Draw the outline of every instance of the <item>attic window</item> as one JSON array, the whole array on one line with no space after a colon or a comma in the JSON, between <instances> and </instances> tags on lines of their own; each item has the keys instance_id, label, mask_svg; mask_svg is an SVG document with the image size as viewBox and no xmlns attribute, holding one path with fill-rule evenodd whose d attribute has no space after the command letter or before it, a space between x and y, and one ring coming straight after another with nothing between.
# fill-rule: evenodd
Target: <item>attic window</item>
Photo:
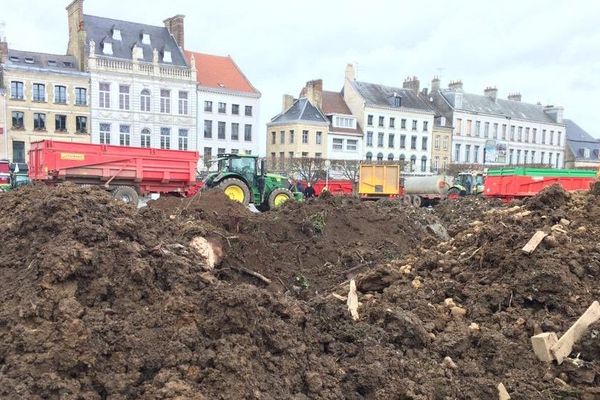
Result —
<instances>
[{"instance_id":1,"label":"attic window","mask_svg":"<svg viewBox=\"0 0 600 400\"><path fill-rule=\"evenodd\" d=\"M69 61L65 61L64 63L63 61L63 65L66 67L73 67L73 63Z\"/></svg>"},{"instance_id":2,"label":"attic window","mask_svg":"<svg viewBox=\"0 0 600 400\"><path fill-rule=\"evenodd\" d=\"M120 41L122 40L121 33L119 29L113 28L113 32L112 37L114 40L118 40Z\"/></svg>"},{"instance_id":3,"label":"attic window","mask_svg":"<svg viewBox=\"0 0 600 400\"><path fill-rule=\"evenodd\" d=\"M25 57L25 63L29 64L33 64L34 63L34 59L31 57Z\"/></svg>"},{"instance_id":4,"label":"attic window","mask_svg":"<svg viewBox=\"0 0 600 400\"><path fill-rule=\"evenodd\" d=\"M150 34L146 33L143 33L142 38L142 43L145 44L150 45L151 43Z\"/></svg>"},{"instance_id":5,"label":"attic window","mask_svg":"<svg viewBox=\"0 0 600 400\"><path fill-rule=\"evenodd\" d=\"M143 50L142 48L138 46L135 46L134 45L132 54L134 59L137 60L143 59Z\"/></svg>"},{"instance_id":6,"label":"attic window","mask_svg":"<svg viewBox=\"0 0 600 400\"><path fill-rule=\"evenodd\" d=\"M47 61L48 65L49 66L56 66L57 64L55 60L49 60Z\"/></svg>"},{"instance_id":7,"label":"attic window","mask_svg":"<svg viewBox=\"0 0 600 400\"><path fill-rule=\"evenodd\" d=\"M394 95L394 104L396 107L400 107L401 105L401 97L397 95Z\"/></svg>"},{"instance_id":8,"label":"attic window","mask_svg":"<svg viewBox=\"0 0 600 400\"><path fill-rule=\"evenodd\" d=\"M104 42L103 45L103 53L108 55L112 55L113 54L112 43L108 42Z\"/></svg>"},{"instance_id":9,"label":"attic window","mask_svg":"<svg viewBox=\"0 0 600 400\"><path fill-rule=\"evenodd\" d=\"M18 62L20 61L19 57L15 56L11 56L10 55L9 60L13 62Z\"/></svg>"},{"instance_id":10,"label":"attic window","mask_svg":"<svg viewBox=\"0 0 600 400\"><path fill-rule=\"evenodd\" d=\"M163 62L167 62L171 63L172 62L171 51L167 50L165 50L163 56Z\"/></svg>"},{"instance_id":11,"label":"attic window","mask_svg":"<svg viewBox=\"0 0 600 400\"><path fill-rule=\"evenodd\" d=\"M588 148L584 148L583 151L584 158L590 158L590 149Z\"/></svg>"}]
</instances>

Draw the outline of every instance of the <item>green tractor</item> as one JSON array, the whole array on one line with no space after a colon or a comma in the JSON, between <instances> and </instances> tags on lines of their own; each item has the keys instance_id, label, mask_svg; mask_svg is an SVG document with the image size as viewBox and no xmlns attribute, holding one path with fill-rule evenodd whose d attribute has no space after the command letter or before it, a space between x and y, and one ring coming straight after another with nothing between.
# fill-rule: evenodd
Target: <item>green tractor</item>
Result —
<instances>
[{"instance_id":1,"label":"green tractor","mask_svg":"<svg viewBox=\"0 0 600 400\"><path fill-rule=\"evenodd\" d=\"M468 195L481 195L484 191L484 174L481 172L460 172L454 180L452 187L448 191L447 197L451 199Z\"/></svg>"},{"instance_id":2,"label":"green tractor","mask_svg":"<svg viewBox=\"0 0 600 400\"><path fill-rule=\"evenodd\" d=\"M17 187L29 184L30 182L28 175L28 167L26 163L10 163L4 160L0 160L0 191L8 191L17 188Z\"/></svg>"},{"instance_id":3,"label":"green tractor","mask_svg":"<svg viewBox=\"0 0 600 400\"><path fill-rule=\"evenodd\" d=\"M280 175L267 173L265 160L259 161L258 156L231 154L219 154L216 160L212 161L217 163L218 170L209 174L204 180L204 189L219 188L232 200L239 202L247 206L251 203L260 210L267 210L277 208L290 199L302 200L302 193L293 192L288 189L288 179Z\"/></svg>"}]
</instances>

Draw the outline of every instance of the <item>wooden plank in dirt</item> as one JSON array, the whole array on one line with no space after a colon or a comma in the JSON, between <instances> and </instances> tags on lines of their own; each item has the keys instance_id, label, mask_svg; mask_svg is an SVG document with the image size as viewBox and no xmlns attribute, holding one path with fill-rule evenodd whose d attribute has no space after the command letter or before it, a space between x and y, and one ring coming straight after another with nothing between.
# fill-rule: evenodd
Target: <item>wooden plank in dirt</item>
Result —
<instances>
[{"instance_id":1,"label":"wooden plank in dirt","mask_svg":"<svg viewBox=\"0 0 600 400\"><path fill-rule=\"evenodd\" d=\"M548 234L543 231L537 231L531 238L528 242L521 250L527 254L531 254L538 246L541 242L547 235Z\"/></svg>"}]
</instances>

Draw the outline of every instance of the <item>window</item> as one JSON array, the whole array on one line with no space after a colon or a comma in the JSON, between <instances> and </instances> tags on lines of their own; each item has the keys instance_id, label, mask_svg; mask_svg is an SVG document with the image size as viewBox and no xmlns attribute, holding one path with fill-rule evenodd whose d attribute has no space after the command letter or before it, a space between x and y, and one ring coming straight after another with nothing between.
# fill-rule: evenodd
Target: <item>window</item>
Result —
<instances>
[{"instance_id":1,"label":"window","mask_svg":"<svg viewBox=\"0 0 600 400\"><path fill-rule=\"evenodd\" d=\"M521 142L523 141L523 127L519 126L518 129L518 141Z\"/></svg>"},{"instance_id":2,"label":"window","mask_svg":"<svg viewBox=\"0 0 600 400\"><path fill-rule=\"evenodd\" d=\"M170 90L165 89L161 89L160 92L160 112L163 113L167 113L167 114L171 112L170 105ZM162 131L161 134L162 136Z\"/></svg>"},{"instance_id":3,"label":"window","mask_svg":"<svg viewBox=\"0 0 600 400\"><path fill-rule=\"evenodd\" d=\"M560 168L560 153L556 153L556 168Z\"/></svg>"},{"instance_id":4,"label":"window","mask_svg":"<svg viewBox=\"0 0 600 400\"><path fill-rule=\"evenodd\" d=\"M292 151L288 152L288 157L291 159L295 158L294 157L294 153L295 152ZM232 150L233 152L233 149Z\"/></svg>"},{"instance_id":5,"label":"window","mask_svg":"<svg viewBox=\"0 0 600 400\"><path fill-rule=\"evenodd\" d=\"M54 86L54 103L61 104L66 104L67 102L66 87L64 86L63 86L58 85Z\"/></svg>"},{"instance_id":6,"label":"window","mask_svg":"<svg viewBox=\"0 0 600 400\"><path fill-rule=\"evenodd\" d=\"M373 115L368 115L367 120L367 124L368 126L372 126L373 124Z\"/></svg>"},{"instance_id":7,"label":"window","mask_svg":"<svg viewBox=\"0 0 600 400\"><path fill-rule=\"evenodd\" d=\"M480 147L479 145L475 145L474 148L474 153L473 162L477 164L478 162L479 164L479 153Z\"/></svg>"},{"instance_id":8,"label":"window","mask_svg":"<svg viewBox=\"0 0 600 400\"><path fill-rule=\"evenodd\" d=\"M99 83L99 107L102 108L110 108L110 84L108 83Z\"/></svg>"},{"instance_id":9,"label":"window","mask_svg":"<svg viewBox=\"0 0 600 400\"><path fill-rule=\"evenodd\" d=\"M435 150L439 150L440 148L440 139L439 135L436 135L434 139L434 148Z\"/></svg>"},{"instance_id":10,"label":"window","mask_svg":"<svg viewBox=\"0 0 600 400\"><path fill-rule=\"evenodd\" d=\"M119 144L122 146L130 146L130 125L120 125L119 128Z\"/></svg>"},{"instance_id":11,"label":"window","mask_svg":"<svg viewBox=\"0 0 600 400\"><path fill-rule=\"evenodd\" d=\"M140 143L141 147L147 148L151 147L151 139L150 130L146 128L145 128L141 130L141 135L140 139L141 139Z\"/></svg>"},{"instance_id":12,"label":"window","mask_svg":"<svg viewBox=\"0 0 600 400\"><path fill-rule=\"evenodd\" d=\"M423 131L428 131L428 121L423 121Z\"/></svg>"},{"instance_id":13,"label":"window","mask_svg":"<svg viewBox=\"0 0 600 400\"><path fill-rule=\"evenodd\" d=\"M464 160L466 163L470 163L470 157L471 149L471 145L465 145L465 155Z\"/></svg>"},{"instance_id":14,"label":"window","mask_svg":"<svg viewBox=\"0 0 600 400\"><path fill-rule=\"evenodd\" d=\"M421 159L421 169L420 167L421 172L426 172L427 168L427 158L426 156L422 156Z\"/></svg>"},{"instance_id":15,"label":"window","mask_svg":"<svg viewBox=\"0 0 600 400\"><path fill-rule=\"evenodd\" d=\"M33 85L33 101L40 102L44 102L46 101L45 92L45 84L35 83Z\"/></svg>"},{"instance_id":16,"label":"window","mask_svg":"<svg viewBox=\"0 0 600 400\"><path fill-rule=\"evenodd\" d=\"M187 115L188 113L188 92L184 91L179 91L178 111L179 115Z\"/></svg>"},{"instance_id":17,"label":"window","mask_svg":"<svg viewBox=\"0 0 600 400\"><path fill-rule=\"evenodd\" d=\"M489 124L490 126L489 122L485 122L484 127L484 138L489 138Z\"/></svg>"},{"instance_id":18,"label":"window","mask_svg":"<svg viewBox=\"0 0 600 400\"><path fill-rule=\"evenodd\" d=\"M212 101L205 101L204 104L204 111L207 112L212 112ZM207 149L206 147L205 149Z\"/></svg>"},{"instance_id":19,"label":"window","mask_svg":"<svg viewBox=\"0 0 600 400\"><path fill-rule=\"evenodd\" d=\"M252 106L245 106L245 116L252 116Z\"/></svg>"},{"instance_id":20,"label":"window","mask_svg":"<svg viewBox=\"0 0 600 400\"><path fill-rule=\"evenodd\" d=\"M535 151L532 150L531 153L531 161L529 162L534 163L535 163Z\"/></svg>"},{"instance_id":21,"label":"window","mask_svg":"<svg viewBox=\"0 0 600 400\"><path fill-rule=\"evenodd\" d=\"M391 128L395 128L395 118L391 117L389 119L389 127Z\"/></svg>"},{"instance_id":22,"label":"window","mask_svg":"<svg viewBox=\"0 0 600 400\"><path fill-rule=\"evenodd\" d=\"M99 140L100 144L110 144L111 140L111 125L108 123L100 123L99 126Z\"/></svg>"},{"instance_id":23,"label":"window","mask_svg":"<svg viewBox=\"0 0 600 400\"><path fill-rule=\"evenodd\" d=\"M416 161L416 156L414 155L412 155L410 159L410 171L415 171Z\"/></svg>"},{"instance_id":24,"label":"window","mask_svg":"<svg viewBox=\"0 0 600 400\"><path fill-rule=\"evenodd\" d=\"M541 144L546 144L546 131L544 128L542 131Z\"/></svg>"},{"instance_id":25,"label":"window","mask_svg":"<svg viewBox=\"0 0 600 400\"><path fill-rule=\"evenodd\" d=\"M219 102L218 105L218 113L222 113L222 114L226 113L226 103L222 102Z\"/></svg>"},{"instance_id":26,"label":"window","mask_svg":"<svg viewBox=\"0 0 600 400\"><path fill-rule=\"evenodd\" d=\"M304 158L308 157L308 152L302 152L301 157Z\"/></svg>"},{"instance_id":27,"label":"window","mask_svg":"<svg viewBox=\"0 0 600 400\"><path fill-rule=\"evenodd\" d=\"M75 104L78 105L87 105L87 89L85 88L76 88L74 89L75 93Z\"/></svg>"},{"instance_id":28,"label":"window","mask_svg":"<svg viewBox=\"0 0 600 400\"><path fill-rule=\"evenodd\" d=\"M322 153L320 152L316 152L315 154L315 158L317 158L317 159L322 157Z\"/></svg>"},{"instance_id":29,"label":"window","mask_svg":"<svg viewBox=\"0 0 600 400\"><path fill-rule=\"evenodd\" d=\"M66 131L66 115L55 115L55 131L63 132Z\"/></svg>"},{"instance_id":30,"label":"window","mask_svg":"<svg viewBox=\"0 0 600 400\"><path fill-rule=\"evenodd\" d=\"M302 135L302 142L303 144L307 144L308 142L308 136L309 132L307 130L303 130Z\"/></svg>"},{"instance_id":31,"label":"window","mask_svg":"<svg viewBox=\"0 0 600 400\"><path fill-rule=\"evenodd\" d=\"M292 144L294 143L294 130L290 130L290 139L289 143Z\"/></svg>"},{"instance_id":32,"label":"window","mask_svg":"<svg viewBox=\"0 0 600 400\"><path fill-rule=\"evenodd\" d=\"M404 154L401 154L399 157L399 163L402 170L406 169L405 168L405 159L406 159Z\"/></svg>"},{"instance_id":33,"label":"window","mask_svg":"<svg viewBox=\"0 0 600 400\"><path fill-rule=\"evenodd\" d=\"M393 161L394 157L393 153L389 153L387 157L388 162L389 161Z\"/></svg>"},{"instance_id":34,"label":"window","mask_svg":"<svg viewBox=\"0 0 600 400\"><path fill-rule=\"evenodd\" d=\"M119 109L122 110L129 110L130 106L130 87L127 85L119 85Z\"/></svg>"},{"instance_id":35,"label":"window","mask_svg":"<svg viewBox=\"0 0 600 400\"><path fill-rule=\"evenodd\" d=\"M553 163L553 153L549 152L548 155L548 163L551 167Z\"/></svg>"},{"instance_id":36,"label":"window","mask_svg":"<svg viewBox=\"0 0 600 400\"><path fill-rule=\"evenodd\" d=\"M208 160L212 159L212 148L210 147L204 147L203 151L204 159L208 161Z\"/></svg>"},{"instance_id":37,"label":"window","mask_svg":"<svg viewBox=\"0 0 600 400\"><path fill-rule=\"evenodd\" d=\"M541 152L540 157L540 163L543 164L545 163L544 158L545 160L545 152Z\"/></svg>"},{"instance_id":38,"label":"window","mask_svg":"<svg viewBox=\"0 0 600 400\"><path fill-rule=\"evenodd\" d=\"M24 86L23 82L17 81L12 81L11 84L11 99L16 100L23 100L24 98Z\"/></svg>"},{"instance_id":39,"label":"window","mask_svg":"<svg viewBox=\"0 0 600 400\"><path fill-rule=\"evenodd\" d=\"M333 146L332 144L333 150L343 150L343 139L334 138L333 141Z\"/></svg>"},{"instance_id":40,"label":"window","mask_svg":"<svg viewBox=\"0 0 600 400\"><path fill-rule=\"evenodd\" d=\"M426 151L427 149L428 142L428 138L426 137L422 137L422 150Z\"/></svg>"},{"instance_id":41,"label":"window","mask_svg":"<svg viewBox=\"0 0 600 400\"><path fill-rule=\"evenodd\" d=\"M12 143L13 155L13 162L18 163L25 163L25 143L22 141L13 141Z\"/></svg>"},{"instance_id":42,"label":"window","mask_svg":"<svg viewBox=\"0 0 600 400\"><path fill-rule=\"evenodd\" d=\"M388 147L390 148L394 148L395 136L394 134L389 134L388 137Z\"/></svg>"},{"instance_id":43,"label":"window","mask_svg":"<svg viewBox=\"0 0 600 400\"><path fill-rule=\"evenodd\" d=\"M164 127L163 126L160 130L160 148L163 149L170 149L170 137L171 131L170 133L170 128Z\"/></svg>"},{"instance_id":44,"label":"window","mask_svg":"<svg viewBox=\"0 0 600 400\"><path fill-rule=\"evenodd\" d=\"M537 130L538 129L534 128L532 130L532 140L531 138L532 143L536 143L537 141Z\"/></svg>"},{"instance_id":45,"label":"window","mask_svg":"<svg viewBox=\"0 0 600 400\"><path fill-rule=\"evenodd\" d=\"M417 146L417 136L412 136L411 139L411 149L416 150Z\"/></svg>"},{"instance_id":46,"label":"window","mask_svg":"<svg viewBox=\"0 0 600 400\"><path fill-rule=\"evenodd\" d=\"M143 89L140 94L140 110L142 111L149 112L150 110L150 91L147 89Z\"/></svg>"},{"instance_id":47,"label":"window","mask_svg":"<svg viewBox=\"0 0 600 400\"><path fill-rule=\"evenodd\" d=\"M354 139L347 139L346 144L346 150L349 151L357 151L358 145L358 140Z\"/></svg>"},{"instance_id":48,"label":"window","mask_svg":"<svg viewBox=\"0 0 600 400\"><path fill-rule=\"evenodd\" d=\"M245 124L244 129L244 140L247 141L252 141L252 125L250 124Z\"/></svg>"},{"instance_id":49,"label":"window","mask_svg":"<svg viewBox=\"0 0 600 400\"><path fill-rule=\"evenodd\" d=\"M472 121L473 120L467 120L466 123L466 135L469 136L471 135Z\"/></svg>"},{"instance_id":50,"label":"window","mask_svg":"<svg viewBox=\"0 0 600 400\"><path fill-rule=\"evenodd\" d=\"M171 51L169 50L164 50L163 55L163 62L166 62L171 63L172 61Z\"/></svg>"},{"instance_id":51,"label":"window","mask_svg":"<svg viewBox=\"0 0 600 400\"><path fill-rule=\"evenodd\" d=\"M239 140L239 123L232 123L231 126L231 140Z\"/></svg>"},{"instance_id":52,"label":"window","mask_svg":"<svg viewBox=\"0 0 600 400\"><path fill-rule=\"evenodd\" d=\"M318 131L316 133L316 144L320 145L321 143L322 145L322 132Z\"/></svg>"},{"instance_id":53,"label":"window","mask_svg":"<svg viewBox=\"0 0 600 400\"><path fill-rule=\"evenodd\" d=\"M511 166L514 162L514 151L515 150L511 149L509 151L509 163Z\"/></svg>"},{"instance_id":54,"label":"window","mask_svg":"<svg viewBox=\"0 0 600 400\"><path fill-rule=\"evenodd\" d=\"M554 132L552 129L550 132L550 145L553 145L554 143ZM551 160L550 163L551 164L552 164Z\"/></svg>"},{"instance_id":55,"label":"window","mask_svg":"<svg viewBox=\"0 0 600 400\"><path fill-rule=\"evenodd\" d=\"M366 160L368 161L372 161L372 154L371 152L367 152L366 156Z\"/></svg>"},{"instance_id":56,"label":"window","mask_svg":"<svg viewBox=\"0 0 600 400\"><path fill-rule=\"evenodd\" d=\"M272 134L272 138L271 142L272 144L276 144L276 132L271 132Z\"/></svg>"},{"instance_id":57,"label":"window","mask_svg":"<svg viewBox=\"0 0 600 400\"><path fill-rule=\"evenodd\" d=\"M454 158L454 162L458 163L460 160L460 158L461 144L455 144L455 151Z\"/></svg>"},{"instance_id":58,"label":"window","mask_svg":"<svg viewBox=\"0 0 600 400\"><path fill-rule=\"evenodd\" d=\"M379 132L378 135L378 142L377 147L383 147L384 145L384 134L383 132Z\"/></svg>"},{"instance_id":59,"label":"window","mask_svg":"<svg viewBox=\"0 0 600 400\"><path fill-rule=\"evenodd\" d=\"M285 144L285 131L280 131L280 144Z\"/></svg>"},{"instance_id":60,"label":"window","mask_svg":"<svg viewBox=\"0 0 600 400\"><path fill-rule=\"evenodd\" d=\"M226 153L226 149L224 148L218 148L217 151L217 155L221 154L225 154Z\"/></svg>"},{"instance_id":61,"label":"window","mask_svg":"<svg viewBox=\"0 0 600 400\"><path fill-rule=\"evenodd\" d=\"M557 145L560 146L561 144L561 133L559 130L557 133Z\"/></svg>"},{"instance_id":62,"label":"window","mask_svg":"<svg viewBox=\"0 0 600 400\"><path fill-rule=\"evenodd\" d=\"M460 135L462 132L462 120L461 118L457 118L456 123L456 131L457 135Z\"/></svg>"},{"instance_id":63,"label":"window","mask_svg":"<svg viewBox=\"0 0 600 400\"><path fill-rule=\"evenodd\" d=\"M381 152L377 154L377 161L383 161L383 152L382 154Z\"/></svg>"},{"instance_id":64,"label":"window","mask_svg":"<svg viewBox=\"0 0 600 400\"><path fill-rule=\"evenodd\" d=\"M87 117L85 116L76 116L76 132L79 133L87 133Z\"/></svg>"},{"instance_id":65,"label":"window","mask_svg":"<svg viewBox=\"0 0 600 400\"><path fill-rule=\"evenodd\" d=\"M400 135L400 146L398 146L402 149L404 149L406 146L406 135Z\"/></svg>"},{"instance_id":66,"label":"window","mask_svg":"<svg viewBox=\"0 0 600 400\"><path fill-rule=\"evenodd\" d=\"M231 154L239 154L239 149L232 148L231 150Z\"/></svg>"},{"instance_id":67,"label":"window","mask_svg":"<svg viewBox=\"0 0 600 400\"><path fill-rule=\"evenodd\" d=\"M499 124L498 123L494 123L493 128L493 137L494 139L498 139L498 128Z\"/></svg>"},{"instance_id":68,"label":"window","mask_svg":"<svg viewBox=\"0 0 600 400\"><path fill-rule=\"evenodd\" d=\"M181 150L187 151L188 149L188 129L179 129L178 134L178 149Z\"/></svg>"},{"instance_id":69,"label":"window","mask_svg":"<svg viewBox=\"0 0 600 400\"><path fill-rule=\"evenodd\" d=\"M449 144L449 137L444 137L443 140L443 150L448 150Z\"/></svg>"},{"instance_id":70,"label":"window","mask_svg":"<svg viewBox=\"0 0 600 400\"><path fill-rule=\"evenodd\" d=\"M367 145L368 147L372 147L373 145L373 132L367 132Z\"/></svg>"},{"instance_id":71,"label":"window","mask_svg":"<svg viewBox=\"0 0 600 400\"><path fill-rule=\"evenodd\" d=\"M218 139L226 139L226 132L225 134L226 127L226 123L222 121L219 121L218 124Z\"/></svg>"},{"instance_id":72,"label":"window","mask_svg":"<svg viewBox=\"0 0 600 400\"><path fill-rule=\"evenodd\" d=\"M507 126L508 125L504 124L502 126L502 140L506 140L507 136Z\"/></svg>"},{"instance_id":73,"label":"window","mask_svg":"<svg viewBox=\"0 0 600 400\"><path fill-rule=\"evenodd\" d=\"M212 138L212 120L204 120L204 138Z\"/></svg>"},{"instance_id":74,"label":"window","mask_svg":"<svg viewBox=\"0 0 600 400\"><path fill-rule=\"evenodd\" d=\"M481 121L476 121L475 124L475 136L478 137L480 136L481 132Z\"/></svg>"},{"instance_id":75,"label":"window","mask_svg":"<svg viewBox=\"0 0 600 400\"><path fill-rule=\"evenodd\" d=\"M46 115L43 113L35 113L33 114L34 122L34 130L45 130L46 128L45 123Z\"/></svg>"},{"instance_id":76,"label":"window","mask_svg":"<svg viewBox=\"0 0 600 400\"><path fill-rule=\"evenodd\" d=\"M381 116L379 118L379 127L383 127L384 125L384 118L385 117Z\"/></svg>"},{"instance_id":77,"label":"window","mask_svg":"<svg viewBox=\"0 0 600 400\"><path fill-rule=\"evenodd\" d=\"M334 120L334 127L354 128L354 120L353 118L349 118L339 117L336 116Z\"/></svg>"},{"instance_id":78,"label":"window","mask_svg":"<svg viewBox=\"0 0 600 400\"><path fill-rule=\"evenodd\" d=\"M531 128L527 127L526 126L525 131L524 141L527 143L529 142L530 129Z\"/></svg>"},{"instance_id":79,"label":"window","mask_svg":"<svg viewBox=\"0 0 600 400\"><path fill-rule=\"evenodd\" d=\"M401 129L406 129L406 119L401 119Z\"/></svg>"},{"instance_id":80,"label":"window","mask_svg":"<svg viewBox=\"0 0 600 400\"><path fill-rule=\"evenodd\" d=\"M13 111L12 114L12 128L17 129L23 129L24 127L24 113L19 111Z\"/></svg>"},{"instance_id":81,"label":"window","mask_svg":"<svg viewBox=\"0 0 600 400\"><path fill-rule=\"evenodd\" d=\"M239 115L239 105L237 104L232 104L231 109L232 114L235 115Z\"/></svg>"},{"instance_id":82,"label":"window","mask_svg":"<svg viewBox=\"0 0 600 400\"><path fill-rule=\"evenodd\" d=\"M417 130L417 126L418 122L417 120L413 120L412 123L412 130L415 131Z\"/></svg>"},{"instance_id":83,"label":"window","mask_svg":"<svg viewBox=\"0 0 600 400\"><path fill-rule=\"evenodd\" d=\"M526 164L528 163L528 152L529 154L528 150L524 150L524 152L523 163Z\"/></svg>"}]
</instances>

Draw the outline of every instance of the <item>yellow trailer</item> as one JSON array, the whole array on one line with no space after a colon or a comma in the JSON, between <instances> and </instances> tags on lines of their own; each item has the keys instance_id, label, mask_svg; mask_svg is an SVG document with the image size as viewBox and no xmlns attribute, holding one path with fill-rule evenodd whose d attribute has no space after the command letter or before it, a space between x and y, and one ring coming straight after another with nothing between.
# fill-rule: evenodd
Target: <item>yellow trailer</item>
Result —
<instances>
[{"instance_id":1,"label":"yellow trailer","mask_svg":"<svg viewBox=\"0 0 600 400\"><path fill-rule=\"evenodd\" d=\"M366 164L361 164L359 172L359 196L362 198L373 198L396 197L401 194L400 177L400 165Z\"/></svg>"}]
</instances>

